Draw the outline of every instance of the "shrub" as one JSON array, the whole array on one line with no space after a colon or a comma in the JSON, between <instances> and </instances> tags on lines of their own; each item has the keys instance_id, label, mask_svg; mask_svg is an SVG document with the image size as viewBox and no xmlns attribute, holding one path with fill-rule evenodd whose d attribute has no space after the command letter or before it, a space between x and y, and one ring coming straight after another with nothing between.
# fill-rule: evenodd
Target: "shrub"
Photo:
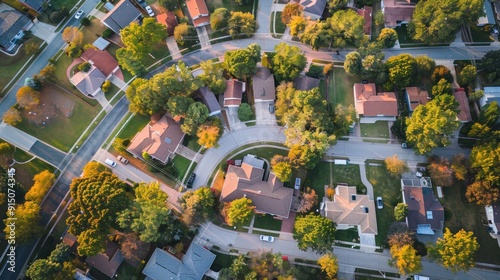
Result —
<instances>
[{"instance_id":1,"label":"shrub","mask_svg":"<svg viewBox=\"0 0 500 280\"><path fill-rule=\"evenodd\" d=\"M238 118L243 122L248 121L253 119L254 114L252 109L250 105L246 103L242 103L238 109Z\"/></svg>"},{"instance_id":2,"label":"shrub","mask_svg":"<svg viewBox=\"0 0 500 280\"><path fill-rule=\"evenodd\" d=\"M58 23L65 17L70 13L66 7L62 7L60 10L52 12L49 17L49 20L54 23Z\"/></svg>"},{"instance_id":3,"label":"shrub","mask_svg":"<svg viewBox=\"0 0 500 280\"><path fill-rule=\"evenodd\" d=\"M312 64L309 68L308 73L307 71L306 75L313 78L320 78L323 73L323 67L318 65Z\"/></svg>"},{"instance_id":4,"label":"shrub","mask_svg":"<svg viewBox=\"0 0 500 280\"><path fill-rule=\"evenodd\" d=\"M80 24L84 26L88 26L92 23L91 22L87 17L85 17L80 20Z\"/></svg>"},{"instance_id":5,"label":"shrub","mask_svg":"<svg viewBox=\"0 0 500 280\"><path fill-rule=\"evenodd\" d=\"M108 80L106 80L102 85L101 87L102 91L106 93L107 92L108 92L111 86L111 82Z\"/></svg>"},{"instance_id":6,"label":"shrub","mask_svg":"<svg viewBox=\"0 0 500 280\"><path fill-rule=\"evenodd\" d=\"M107 38L111 37L114 33L111 29L107 28L107 29L103 31L102 36L103 38Z\"/></svg>"},{"instance_id":7,"label":"shrub","mask_svg":"<svg viewBox=\"0 0 500 280\"><path fill-rule=\"evenodd\" d=\"M91 67L91 64L88 62L84 62L82 63L78 66L78 68L79 70L85 72L89 71Z\"/></svg>"}]
</instances>

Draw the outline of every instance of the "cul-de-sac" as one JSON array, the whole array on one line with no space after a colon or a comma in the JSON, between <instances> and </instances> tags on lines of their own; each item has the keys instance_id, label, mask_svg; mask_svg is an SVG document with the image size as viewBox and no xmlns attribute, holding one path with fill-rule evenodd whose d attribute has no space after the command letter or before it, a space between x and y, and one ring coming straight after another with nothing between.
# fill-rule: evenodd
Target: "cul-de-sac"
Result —
<instances>
[{"instance_id":1,"label":"cul-de-sac","mask_svg":"<svg viewBox=\"0 0 500 280\"><path fill-rule=\"evenodd\" d=\"M410 279L415 280L500 280L500 0L1 0L0 7L0 216L4 229L0 234L0 280L334 280Z\"/></svg>"}]
</instances>

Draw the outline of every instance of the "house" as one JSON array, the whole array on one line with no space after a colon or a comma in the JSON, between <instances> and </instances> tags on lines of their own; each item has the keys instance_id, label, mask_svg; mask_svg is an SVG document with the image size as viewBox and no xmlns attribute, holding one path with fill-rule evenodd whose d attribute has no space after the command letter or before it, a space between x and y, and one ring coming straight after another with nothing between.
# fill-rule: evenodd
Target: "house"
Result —
<instances>
[{"instance_id":1,"label":"house","mask_svg":"<svg viewBox=\"0 0 500 280\"><path fill-rule=\"evenodd\" d=\"M127 150L136 157L142 157L143 152L146 152L153 158L165 164L167 163L169 158L173 157L179 145L181 144L185 134L182 131L179 124L175 120L165 114L160 119L156 119L152 116L151 120L133 139Z\"/></svg>"},{"instance_id":2,"label":"house","mask_svg":"<svg viewBox=\"0 0 500 280\"><path fill-rule=\"evenodd\" d=\"M156 16L157 21L162 24L166 26L168 36L173 36L175 27L178 25L177 19L174 13L170 11L166 11L168 12L162 13Z\"/></svg>"},{"instance_id":3,"label":"house","mask_svg":"<svg viewBox=\"0 0 500 280\"><path fill-rule=\"evenodd\" d=\"M472 118L470 110L469 103L467 96L463 88L453 89L453 95L458 103L459 111L457 115L458 120L463 123L469 122L472 121Z\"/></svg>"},{"instance_id":4,"label":"house","mask_svg":"<svg viewBox=\"0 0 500 280\"><path fill-rule=\"evenodd\" d=\"M365 117L375 117L380 119L389 120L395 120L395 117L398 116L398 109L397 100L394 92L388 92L376 93L376 85L372 83L364 84L356 83L353 87L354 96L355 102L355 107L358 117L362 116Z\"/></svg>"},{"instance_id":5,"label":"house","mask_svg":"<svg viewBox=\"0 0 500 280\"><path fill-rule=\"evenodd\" d=\"M411 0L381 0L381 9L384 14L385 18L385 27L393 28L402 24L400 23L407 23L411 20L416 4Z\"/></svg>"},{"instance_id":6,"label":"house","mask_svg":"<svg viewBox=\"0 0 500 280\"><path fill-rule=\"evenodd\" d=\"M243 158L241 166L230 165L227 171L220 198L220 202L230 202L238 198L246 197L252 200L252 204L256 207L255 211L259 213L265 213L273 215L279 218L288 218L292 202L293 194L293 189L284 187L282 182L276 177L274 173L270 172L267 181L265 178L264 161L250 155Z\"/></svg>"},{"instance_id":7,"label":"house","mask_svg":"<svg viewBox=\"0 0 500 280\"><path fill-rule=\"evenodd\" d=\"M298 2L303 7L303 11L304 17L308 17L313 20L316 20L321 19L323 13L326 7L327 1L328 0L300 0L295 2Z\"/></svg>"},{"instance_id":8,"label":"house","mask_svg":"<svg viewBox=\"0 0 500 280\"><path fill-rule=\"evenodd\" d=\"M496 202L493 204L485 207L486 216L488 221L488 233L489 231L491 237L498 240L497 241L498 245L500 246L500 202Z\"/></svg>"},{"instance_id":9,"label":"house","mask_svg":"<svg viewBox=\"0 0 500 280\"><path fill-rule=\"evenodd\" d=\"M483 1L483 8L484 16L483 16L478 19L477 26L479 27L483 27L489 25L495 25L496 23L495 17L492 6L491 1L485 0L487 1Z\"/></svg>"},{"instance_id":10,"label":"house","mask_svg":"<svg viewBox=\"0 0 500 280\"><path fill-rule=\"evenodd\" d=\"M12 51L16 46L19 40L21 40L24 36L24 31L29 30L33 26L33 22L26 16L19 12L15 10L5 10L0 13L0 48L8 52Z\"/></svg>"},{"instance_id":11,"label":"house","mask_svg":"<svg viewBox=\"0 0 500 280\"><path fill-rule=\"evenodd\" d=\"M209 270L216 257L217 256L203 247L193 242L182 259L178 259L173 255L157 247L144 268L142 273L146 276L145 280L156 280L173 279L182 280L186 279L195 280L201 280L206 272Z\"/></svg>"},{"instance_id":12,"label":"house","mask_svg":"<svg viewBox=\"0 0 500 280\"><path fill-rule=\"evenodd\" d=\"M294 88L300 90L311 90L311 89L319 87L320 81L319 79L314 78L301 74L294 80Z\"/></svg>"},{"instance_id":13,"label":"house","mask_svg":"<svg viewBox=\"0 0 500 280\"><path fill-rule=\"evenodd\" d=\"M37 13L41 13L44 9L44 5L50 1L48 0L18 0L18 2L27 8L36 11Z\"/></svg>"},{"instance_id":14,"label":"house","mask_svg":"<svg viewBox=\"0 0 500 280\"><path fill-rule=\"evenodd\" d=\"M369 36L370 39L371 37L372 21L373 14L372 13L372 7L368 6L364 6L363 9L356 9L356 11L358 14L359 15L365 19L365 23L363 27L365 36L366 35Z\"/></svg>"},{"instance_id":15,"label":"house","mask_svg":"<svg viewBox=\"0 0 500 280\"><path fill-rule=\"evenodd\" d=\"M444 222L444 210L438 199L434 195L429 177L423 177L418 180L406 179L401 180L403 203L407 204L409 212L406 218L406 223L409 229L409 230L416 231L417 234L430 235L434 235L436 231L442 231Z\"/></svg>"},{"instance_id":16,"label":"house","mask_svg":"<svg viewBox=\"0 0 500 280\"><path fill-rule=\"evenodd\" d=\"M120 30L128 26L132 22L137 20L141 16L141 12L128 0L122 0L116 4L101 20L103 24L117 34L120 34Z\"/></svg>"},{"instance_id":17,"label":"house","mask_svg":"<svg viewBox=\"0 0 500 280\"><path fill-rule=\"evenodd\" d=\"M207 107L209 111L209 116L211 116L216 115L221 113L221 107L214 93L206 86L199 89L203 102Z\"/></svg>"},{"instance_id":18,"label":"house","mask_svg":"<svg viewBox=\"0 0 500 280\"><path fill-rule=\"evenodd\" d=\"M80 58L89 63L101 71L104 76L108 79L115 73L120 70L118 63L114 57L110 55L107 51L97 50L93 48L89 48L84 51Z\"/></svg>"},{"instance_id":19,"label":"house","mask_svg":"<svg viewBox=\"0 0 500 280\"><path fill-rule=\"evenodd\" d=\"M210 18L208 8L205 2L205 0L186 0L186 4L193 23L194 27L200 27L205 26L210 24Z\"/></svg>"},{"instance_id":20,"label":"house","mask_svg":"<svg viewBox=\"0 0 500 280\"><path fill-rule=\"evenodd\" d=\"M242 104L241 103L242 96L245 91L245 83L240 81L236 79L234 79L226 81L226 89L224 93L224 104L223 102L224 107L240 107L238 106Z\"/></svg>"},{"instance_id":21,"label":"house","mask_svg":"<svg viewBox=\"0 0 500 280\"><path fill-rule=\"evenodd\" d=\"M494 101L496 101L498 105L499 103L500 105L500 87L496 87L492 86L490 87L484 87L483 92L484 90L484 96L480 99L480 103L481 107Z\"/></svg>"},{"instance_id":22,"label":"house","mask_svg":"<svg viewBox=\"0 0 500 280\"><path fill-rule=\"evenodd\" d=\"M331 220L337 224L337 229L341 229L357 228L359 234L366 234L374 236L378 233L377 226L375 205L373 199L370 199L368 195L363 195L357 194L356 186L338 185L335 189L335 194L332 201L327 200L322 203L321 211L322 215Z\"/></svg>"},{"instance_id":23,"label":"house","mask_svg":"<svg viewBox=\"0 0 500 280\"><path fill-rule=\"evenodd\" d=\"M86 72L82 71L78 72L70 78L70 82L81 92L85 95L90 97L94 97L99 93L101 89L101 85L106 81L106 77L99 69L94 66L91 66L90 70Z\"/></svg>"},{"instance_id":24,"label":"house","mask_svg":"<svg viewBox=\"0 0 500 280\"><path fill-rule=\"evenodd\" d=\"M258 67L256 73L252 78L253 82L253 88L254 102L263 102L274 101L276 96L275 93L275 87L274 76L268 68L264 67Z\"/></svg>"},{"instance_id":25,"label":"house","mask_svg":"<svg viewBox=\"0 0 500 280\"><path fill-rule=\"evenodd\" d=\"M106 245L106 249L104 253L101 253L91 257L88 257L85 262L91 267L96 269L112 279L115 275L117 270L123 261L124 259L119 246L115 242L108 241Z\"/></svg>"},{"instance_id":26,"label":"house","mask_svg":"<svg viewBox=\"0 0 500 280\"><path fill-rule=\"evenodd\" d=\"M421 105L425 105L430 99L428 92L419 87L406 87L405 89L405 93L409 112L413 112L417 106Z\"/></svg>"}]
</instances>

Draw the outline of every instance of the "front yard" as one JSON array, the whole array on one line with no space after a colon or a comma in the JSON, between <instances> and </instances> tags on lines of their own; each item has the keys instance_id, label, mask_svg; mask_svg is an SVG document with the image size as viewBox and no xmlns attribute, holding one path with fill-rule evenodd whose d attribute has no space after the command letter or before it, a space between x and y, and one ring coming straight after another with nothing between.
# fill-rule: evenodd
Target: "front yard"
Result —
<instances>
[{"instance_id":1,"label":"front yard","mask_svg":"<svg viewBox=\"0 0 500 280\"><path fill-rule=\"evenodd\" d=\"M272 215L266 214L265 215L261 214L255 214L254 219L254 229L266 229L270 230L279 231L281 230L282 220L276 219L274 219Z\"/></svg>"},{"instance_id":2,"label":"front yard","mask_svg":"<svg viewBox=\"0 0 500 280\"><path fill-rule=\"evenodd\" d=\"M361 135L363 138L364 142L387 143L389 139L389 131L388 122L386 121L377 121L374 123L360 123L360 127ZM375 138L384 138L382 139L373 139ZM383 139L387 139L388 140L383 140Z\"/></svg>"},{"instance_id":3,"label":"front yard","mask_svg":"<svg viewBox=\"0 0 500 280\"><path fill-rule=\"evenodd\" d=\"M342 67L334 67L329 76L327 81L328 99L327 101L335 106L338 104L345 106L354 105L353 84L362 82L360 78L348 75Z\"/></svg>"}]
</instances>

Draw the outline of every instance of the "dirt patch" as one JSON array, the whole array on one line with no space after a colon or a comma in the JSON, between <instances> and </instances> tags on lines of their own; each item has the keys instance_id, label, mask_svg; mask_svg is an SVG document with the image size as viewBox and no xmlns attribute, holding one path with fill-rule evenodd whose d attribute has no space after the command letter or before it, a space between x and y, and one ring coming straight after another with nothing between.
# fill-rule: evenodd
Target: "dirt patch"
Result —
<instances>
[{"instance_id":1,"label":"dirt patch","mask_svg":"<svg viewBox=\"0 0 500 280\"><path fill-rule=\"evenodd\" d=\"M33 184L33 175L29 171L22 167L22 165L17 163L13 166L16 170L16 175L15 177L16 181L20 183L23 187L23 189L27 191ZM0 166L1 166L7 169L11 166L7 164L7 162L6 157L2 156L0 156ZM6 156L10 157L9 158L13 156L11 154Z\"/></svg>"},{"instance_id":2,"label":"dirt patch","mask_svg":"<svg viewBox=\"0 0 500 280\"><path fill-rule=\"evenodd\" d=\"M75 105L75 101L65 96L58 88L51 85L44 85L41 91L40 100L40 104L35 107L28 110L23 110L23 117L30 122L40 125L46 125L50 123L52 119L60 117L68 118L72 116Z\"/></svg>"}]
</instances>

